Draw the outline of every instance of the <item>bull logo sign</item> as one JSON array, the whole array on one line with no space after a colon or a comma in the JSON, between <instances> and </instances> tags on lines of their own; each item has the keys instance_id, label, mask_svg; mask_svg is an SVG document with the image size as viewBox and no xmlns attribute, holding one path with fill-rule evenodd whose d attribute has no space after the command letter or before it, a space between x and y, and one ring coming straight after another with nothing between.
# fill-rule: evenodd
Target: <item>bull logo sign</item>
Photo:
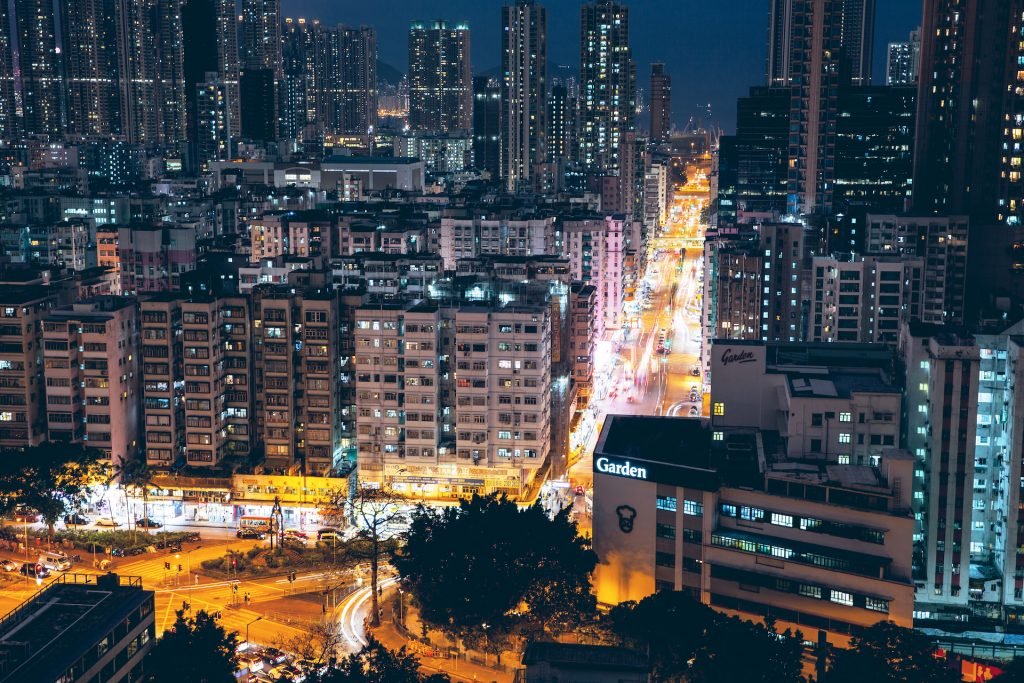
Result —
<instances>
[{"instance_id":1,"label":"bull logo sign","mask_svg":"<svg viewBox=\"0 0 1024 683\"><path fill-rule=\"evenodd\" d=\"M634 525L634 520L638 512L632 507L628 505L622 505L616 508L616 512L618 517L618 524L621 531L627 534L632 532Z\"/></svg>"}]
</instances>

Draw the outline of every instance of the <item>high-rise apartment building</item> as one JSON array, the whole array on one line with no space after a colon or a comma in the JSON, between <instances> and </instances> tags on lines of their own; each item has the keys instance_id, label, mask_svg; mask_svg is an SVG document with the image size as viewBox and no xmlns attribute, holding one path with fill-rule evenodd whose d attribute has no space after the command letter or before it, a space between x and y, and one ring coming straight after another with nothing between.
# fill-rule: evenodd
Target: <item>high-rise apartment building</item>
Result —
<instances>
[{"instance_id":1,"label":"high-rise apartment building","mask_svg":"<svg viewBox=\"0 0 1024 683\"><path fill-rule=\"evenodd\" d=\"M1015 35L1024 14L1024 2L983 3L976 0L940 0L924 4L919 74L919 94L914 169L914 210L927 213L966 214L972 219L972 229L990 232L993 225L1018 226L1024 213L1024 180L1020 171L1024 130L1024 75L1017 66L1024 57L1024 42L1008 37ZM979 268L979 283L987 275Z\"/></svg>"},{"instance_id":2,"label":"high-rise apartment building","mask_svg":"<svg viewBox=\"0 0 1024 683\"><path fill-rule=\"evenodd\" d=\"M585 167L612 172L618 171L623 134L634 129L636 110L636 76L629 43L629 8L615 0L597 0L583 5L581 9L580 65L580 139L579 160Z\"/></svg>"},{"instance_id":3,"label":"high-rise apartment building","mask_svg":"<svg viewBox=\"0 0 1024 683\"><path fill-rule=\"evenodd\" d=\"M566 160L573 157L572 143L577 101L571 99L565 85L559 81L554 81L548 96L548 155L551 160Z\"/></svg>"},{"instance_id":4,"label":"high-rise apartment building","mask_svg":"<svg viewBox=\"0 0 1024 683\"><path fill-rule=\"evenodd\" d=\"M975 510L976 448L979 416L979 349L973 338L958 335L940 327L912 324L904 328L900 343L906 370L906 419L904 436L907 448L916 458L914 508L914 578L918 611L930 612L929 604L966 607L972 587L971 561L974 519L984 522L986 510Z\"/></svg>"},{"instance_id":5,"label":"high-rise apartment building","mask_svg":"<svg viewBox=\"0 0 1024 683\"><path fill-rule=\"evenodd\" d=\"M181 9L182 35L185 46L183 60L184 86L187 114L187 131L194 167L208 159L227 157L210 156L212 148L223 145L226 150L242 135L240 101L240 74L238 32L238 16L234 0L186 0ZM219 83L220 97L210 99L202 84ZM211 128L210 120L214 115L221 123ZM203 106L199 106L199 98L204 99ZM211 115L211 103L216 113Z\"/></svg>"},{"instance_id":6,"label":"high-rise apartment building","mask_svg":"<svg viewBox=\"0 0 1024 683\"><path fill-rule=\"evenodd\" d=\"M515 0L514 4L505 5L502 10L503 31L502 36L502 167L507 189L513 192L530 184L534 165L547 160L547 98L548 94L547 73L547 9L531 0Z\"/></svg>"},{"instance_id":7,"label":"high-rise apartment building","mask_svg":"<svg viewBox=\"0 0 1024 683\"><path fill-rule=\"evenodd\" d=\"M835 211L850 214L860 209L881 212L903 212L910 201L913 171L914 121L916 114L916 88L903 86L864 86L843 88L837 100L837 114L835 122L834 191L831 205ZM838 248L847 251L859 250L860 244L848 244Z\"/></svg>"},{"instance_id":8,"label":"high-rise apartment building","mask_svg":"<svg viewBox=\"0 0 1024 683\"><path fill-rule=\"evenodd\" d=\"M282 74L282 19L280 5L280 0L242 0L239 27L239 56L242 69L268 69L274 72L279 81Z\"/></svg>"},{"instance_id":9,"label":"high-rise apartment building","mask_svg":"<svg viewBox=\"0 0 1024 683\"><path fill-rule=\"evenodd\" d=\"M361 478L386 484L413 497L454 498L479 492L503 492L519 498L527 493L536 474L548 459L551 437L551 323L549 307L472 305L441 307L424 304L405 306L368 304L357 309L355 319L358 458Z\"/></svg>"},{"instance_id":10,"label":"high-rise apartment building","mask_svg":"<svg viewBox=\"0 0 1024 683\"><path fill-rule=\"evenodd\" d=\"M909 39L905 42L892 42L888 44L887 53L886 76L886 85L894 86L905 85L913 85L917 83L919 70L921 41L920 28L911 32Z\"/></svg>"},{"instance_id":11,"label":"high-rise apartment building","mask_svg":"<svg viewBox=\"0 0 1024 683\"><path fill-rule=\"evenodd\" d=\"M814 58L801 44L802 40L793 41L801 32L818 30L806 24L812 15L808 15L809 8L805 0L771 0L770 9L767 67L767 85L772 86L788 86L796 84L793 62ZM875 0L836 0L841 23L826 26L826 31L838 39L850 81L856 85L871 85L875 10ZM811 0L813 4L821 4L823 0Z\"/></svg>"},{"instance_id":12,"label":"high-rise apartment building","mask_svg":"<svg viewBox=\"0 0 1024 683\"><path fill-rule=\"evenodd\" d=\"M897 344L902 323L919 317L925 282L924 259L895 256L866 256L844 255L812 258L810 276L811 308L808 319L806 340L810 342L864 342Z\"/></svg>"},{"instance_id":13,"label":"high-rise apartment building","mask_svg":"<svg viewBox=\"0 0 1024 683\"><path fill-rule=\"evenodd\" d=\"M338 133L365 135L377 125L377 46L375 29L367 26L353 27L340 25L333 29L326 29L324 67L327 75L323 80L324 115L328 130Z\"/></svg>"},{"instance_id":14,"label":"high-rise apartment building","mask_svg":"<svg viewBox=\"0 0 1024 683\"><path fill-rule=\"evenodd\" d=\"M338 295L332 290L305 288L262 286L253 290L253 328L254 380L253 387L257 439L263 444L266 467L275 471L301 471L310 475L322 474L336 467L341 454L340 358L339 345L340 312Z\"/></svg>"},{"instance_id":15,"label":"high-rise apartment building","mask_svg":"<svg viewBox=\"0 0 1024 683\"><path fill-rule=\"evenodd\" d=\"M408 43L409 51L409 124L412 129L439 132L472 129L473 113L472 73L470 55L470 28L464 24L450 25L443 21L431 22L413 22L410 27Z\"/></svg>"},{"instance_id":16,"label":"high-rise apartment building","mask_svg":"<svg viewBox=\"0 0 1024 683\"><path fill-rule=\"evenodd\" d=\"M650 89L650 139L655 142L667 140L671 133L672 126L671 77L666 71L664 63L655 63L651 66Z\"/></svg>"},{"instance_id":17,"label":"high-rise apartment building","mask_svg":"<svg viewBox=\"0 0 1024 683\"><path fill-rule=\"evenodd\" d=\"M602 338L605 332L618 329L622 323L622 310L625 276L625 255L630 246L639 242L639 226L621 215L602 217L569 217L562 222L563 238L562 256L570 260L571 279L595 286L597 292L596 305L594 309L597 338Z\"/></svg>"},{"instance_id":18,"label":"high-rise apartment building","mask_svg":"<svg viewBox=\"0 0 1024 683\"><path fill-rule=\"evenodd\" d=\"M497 213L490 215L476 211L441 217L438 239L438 251L444 262L446 269L454 270L459 259L485 256L535 256L561 253L563 233L554 217L538 217L520 216Z\"/></svg>"},{"instance_id":19,"label":"high-rise apartment building","mask_svg":"<svg viewBox=\"0 0 1024 683\"><path fill-rule=\"evenodd\" d=\"M118 42L118 20L121 8L115 0L64 0L60 3L63 40L62 50L65 57L67 100L67 132L79 135L104 135L119 134L123 129L121 110L120 52Z\"/></svg>"},{"instance_id":20,"label":"high-rise apartment building","mask_svg":"<svg viewBox=\"0 0 1024 683\"><path fill-rule=\"evenodd\" d=\"M20 448L38 445L47 438L47 425L43 367L42 320L55 304L57 298L45 287L4 285L0 290L0 448Z\"/></svg>"},{"instance_id":21,"label":"high-rise apartment building","mask_svg":"<svg viewBox=\"0 0 1024 683\"><path fill-rule=\"evenodd\" d=\"M81 444L98 449L104 458L119 466L134 457L139 447L139 396L138 301L132 297L103 296L51 310L42 322L47 405L48 440Z\"/></svg>"},{"instance_id":22,"label":"high-rise apartment building","mask_svg":"<svg viewBox=\"0 0 1024 683\"><path fill-rule=\"evenodd\" d=\"M475 166L482 171L489 172L492 180L500 177L502 169L501 158L501 107L502 88L497 78L480 76L473 79L473 153Z\"/></svg>"},{"instance_id":23,"label":"high-rise apartment building","mask_svg":"<svg viewBox=\"0 0 1024 683\"><path fill-rule=\"evenodd\" d=\"M866 238L864 252L877 255L892 255L924 259L924 286L919 313L909 317L930 324L959 325L965 323L965 300L969 219L964 216L869 215L865 222Z\"/></svg>"},{"instance_id":24,"label":"high-rise apartment building","mask_svg":"<svg viewBox=\"0 0 1024 683\"><path fill-rule=\"evenodd\" d=\"M13 5L15 15L13 24L17 35L23 129L26 134L57 136L63 133L62 101L64 97L61 74L62 69L61 56L56 35L56 19L51 0L14 0Z\"/></svg>"},{"instance_id":25,"label":"high-rise apartment building","mask_svg":"<svg viewBox=\"0 0 1024 683\"><path fill-rule=\"evenodd\" d=\"M16 110L15 91L15 67L16 63L11 34L9 30L1 30L0 35L0 138L5 142L11 141L20 128ZM8 3L0 3L0 26L9 27L11 18Z\"/></svg>"},{"instance_id":26,"label":"high-rise apartment building","mask_svg":"<svg viewBox=\"0 0 1024 683\"><path fill-rule=\"evenodd\" d=\"M282 30L282 79L280 83L280 130L283 137L290 140L299 140L303 138L307 126L314 128L323 122L320 116L322 110L321 99L325 76L323 47L326 37L317 21L308 21L303 18L296 19L286 18Z\"/></svg>"}]
</instances>

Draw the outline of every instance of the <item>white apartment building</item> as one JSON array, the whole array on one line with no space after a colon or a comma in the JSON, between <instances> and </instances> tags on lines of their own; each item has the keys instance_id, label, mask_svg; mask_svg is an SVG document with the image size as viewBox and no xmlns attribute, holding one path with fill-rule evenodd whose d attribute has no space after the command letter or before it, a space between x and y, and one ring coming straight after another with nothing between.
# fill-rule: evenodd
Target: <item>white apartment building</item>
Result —
<instances>
[{"instance_id":1,"label":"white apartment building","mask_svg":"<svg viewBox=\"0 0 1024 683\"><path fill-rule=\"evenodd\" d=\"M656 163L651 165L644 178L645 185L644 190L644 224L649 231L664 227L668 221L670 206L670 196L669 169L665 164Z\"/></svg>"},{"instance_id":2,"label":"white apartment building","mask_svg":"<svg viewBox=\"0 0 1024 683\"><path fill-rule=\"evenodd\" d=\"M289 253L288 248L288 228L281 214L265 214L252 220L249 225L249 233L251 246L250 255L250 262L259 262Z\"/></svg>"},{"instance_id":3,"label":"white apartment building","mask_svg":"<svg viewBox=\"0 0 1024 683\"><path fill-rule=\"evenodd\" d=\"M849 257L823 256L813 258L811 268L811 284L812 300L809 318L807 340L815 342L885 342L895 344L898 340L901 322L919 317L924 286L924 259L915 257L881 256L854 256Z\"/></svg>"},{"instance_id":4,"label":"white apartment building","mask_svg":"<svg viewBox=\"0 0 1024 683\"><path fill-rule=\"evenodd\" d=\"M630 244L639 245L639 235L634 233L638 224L626 221L622 215L599 218L570 219L563 222L564 240L563 256L570 260L571 279L595 286L597 293L597 302L595 313L597 324L596 335L599 340L608 332L618 330L623 322L623 313L625 270L625 256Z\"/></svg>"},{"instance_id":5,"label":"white apartment building","mask_svg":"<svg viewBox=\"0 0 1024 683\"><path fill-rule=\"evenodd\" d=\"M139 403L138 303L134 297L103 296L52 310L43 321L44 370L46 381L48 440L80 443L99 450L104 458L118 464L134 457L139 445Z\"/></svg>"},{"instance_id":6,"label":"white apartment building","mask_svg":"<svg viewBox=\"0 0 1024 683\"><path fill-rule=\"evenodd\" d=\"M903 341L907 367L907 442L918 458L918 484L915 495L919 516L915 537L918 623L926 626L944 621L967 622L976 630L989 629L992 624L1017 623L1024 615L1024 512L1020 511L1022 497L1020 444L1024 441L1024 321L1002 329L996 327L970 337L957 337L943 327L918 325L906 328Z\"/></svg>"},{"instance_id":7,"label":"white apartment building","mask_svg":"<svg viewBox=\"0 0 1024 683\"><path fill-rule=\"evenodd\" d=\"M41 330L41 322L57 299L47 287L3 285L0 289L0 448L15 448L37 446L47 438L47 424L44 403L43 348Z\"/></svg>"},{"instance_id":8,"label":"white apartment building","mask_svg":"<svg viewBox=\"0 0 1024 683\"><path fill-rule=\"evenodd\" d=\"M524 495L549 455L551 434L550 308L543 307L497 306L461 306L440 308L422 303L409 306L366 304L355 313L357 438L361 482L384 484L413 497L450 499L482 492L504 492L517 497Z\"/></svg>"},{"instance_id":9,"label":"white apartment building","mask_svg":"<svg viewBox=\"0 0 1024 683\"><path fill-rule=\"evenodd\" d=\"M441 217L439 232L439 251L447 270L455 270L458 259L492 255L524 256L555 255L560 253L562 245L562 231L555 217L521 218L498 216L476 216L472 217Z\"/></svg>"}]
</instances>

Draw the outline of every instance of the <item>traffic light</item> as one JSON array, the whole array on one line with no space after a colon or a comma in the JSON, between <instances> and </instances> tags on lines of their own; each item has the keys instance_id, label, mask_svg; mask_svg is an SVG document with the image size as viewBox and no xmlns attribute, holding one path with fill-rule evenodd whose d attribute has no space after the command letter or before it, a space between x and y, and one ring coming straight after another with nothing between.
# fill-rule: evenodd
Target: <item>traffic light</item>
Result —
<instances>
[{"instance_id":1,"label":"traffic light","mask_svg":"<svg viewBox=\"0 0 1024 683\"><path fill-rule=\"evenodd\" d=\"M177 566L177 570L179 573L183 571L183 566L182 564L178 564Z\"/></svg>"},{"instance_id":2,"label":"traffic light","mask_svg":"<svg viewBox=\"0 0 1024 683\"><path fill-rule=\"evenodd\" d=\"M232 587L232 592L233 594L237 594L238 592L238 586L237 584L233 584Z\"/></svg>"}]
</instances>

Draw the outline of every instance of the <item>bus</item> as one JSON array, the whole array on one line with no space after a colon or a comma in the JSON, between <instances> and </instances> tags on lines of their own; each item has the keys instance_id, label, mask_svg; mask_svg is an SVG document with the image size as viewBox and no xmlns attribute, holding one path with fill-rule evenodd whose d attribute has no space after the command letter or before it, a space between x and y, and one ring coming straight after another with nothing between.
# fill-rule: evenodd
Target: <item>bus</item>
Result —
<instances>
[{"instance_id":1,"label":"bus","mask_svg":"<svg viewBox=\"0 0 1024 683\"><path fill-rule=\"evenodd\" d=\"M264 533L270 533L273 525L273 519L270 517L242 516L238 522L238 529L252 529Z\"/></svg>"}]
</instances>

